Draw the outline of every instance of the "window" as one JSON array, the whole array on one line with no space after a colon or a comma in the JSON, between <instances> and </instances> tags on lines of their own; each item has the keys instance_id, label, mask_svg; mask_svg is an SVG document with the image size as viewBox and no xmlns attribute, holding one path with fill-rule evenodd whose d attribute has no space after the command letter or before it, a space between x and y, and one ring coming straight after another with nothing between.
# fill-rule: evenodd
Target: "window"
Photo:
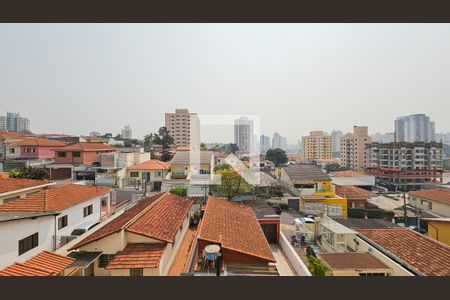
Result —
<instances>
[{"instance_id":1,"label":"window","mask_svg":"<svg viewBox=\"0 0 450 300\"><path fill-rule=\"evenodd\" d=\"M161 171L157 172L156 171L156 176L159 177L161 176Z\"/></svg>"},{"instance_id":2,"label":"window","mask_svg":"<svg viewBox=\"0 0 450 300\"><path fill-rule=\"evenodd\" d=\"M67 153L65 152L58 152L58 157L66 157L67 155Z\"/></svg>"},{"instance_id":3,"label":"window","mask_svg":"<svg viewBox=\"0 0 450 300\"><path fill-rule=\"evenodd\" d=\"M58 218L58 229L61 229L67 226L68 224L68 217L66 214L65 216Z\"/></svg>"},{"instance_id":4,"label":"window","mask_svg":"<svg viewBox=\"0 0 450 300\"><path fill-rule=\"evenodd\" d=\"M34 248L38 246L38 233L33 234L21 240L19 240L18 245L18 254L21 255Z\"/></svg>"},{"instance_id":5,"label":"window","mask_svg":"<svg viewBox=\"0 0 450 300\"><path fill-rule=\"evenodd\" d=\"M72 157L80 157L81 153L79 152L73 152L72 155Z\"/></svg>"},{"instance_id":6,"label":"window","mask_svg":"<svg viewBox=\"0 0 450 300\"><path fill-rule=\"evenodd\" d=\"M114 254L101 254L99 260L99 268L105 268L108 263L114 258Z\"/></svg>"},{"instance_id":7,"label":"window","mask_svg":"<svg viewBox=\"0 0 450 300\"><path fill-rule=\"evenodd\" d=\"M92 214L93 212L93 205L89 205L89 206L83 208L83 217L86 217Z\"/></svg>"},{"instance_id":8,"label":"window","mask_svg":"<svg viewBox=\"0 0 450 300\"><path fill-rule=\"evenodd\" d=\"M130 177L139 177L139 172L130 172Z\"/></svg>"},{"instance_id":9,"label":"window","mask_svg":"<svg viewBox=\"0 0 450 300\"><path fill-rule=\"evenodd\" d=\"M10 148L9 151L10 154L14 154L15 152L15 148Z\"/></svg>"},{"instance_id":10,"label":"window","mask_svg":"<svg viewBox=\"0 0 450 300\"><path fill-rule=\"evenodd\" d=\"M143 269L141 268L133 268L135 269L130 269L130 276L143 276Z\"/></svg>"}]
</instances>

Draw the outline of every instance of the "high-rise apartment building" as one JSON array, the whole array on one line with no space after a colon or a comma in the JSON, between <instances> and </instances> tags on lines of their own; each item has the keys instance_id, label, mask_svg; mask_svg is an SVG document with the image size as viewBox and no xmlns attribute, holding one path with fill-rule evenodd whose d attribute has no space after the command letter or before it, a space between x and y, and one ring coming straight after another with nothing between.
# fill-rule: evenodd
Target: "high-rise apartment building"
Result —
<instances>
[{"instance_id":1,"label":"high-rise apartment building","mask_svg":"<svg viewBox=\"0 0 450 300\"><path fill-rule=\"evenodd\" d=\"M7 112L7 113L6 117L0 117L0 128L5 128L2 130L6 130L14 132L29 132L30 130L30 122L28 118L22 117L21 117L19 113L15 113Z\"/></svg>"},{"instance_id":2,"label":"high-rise apartment building","mask_svg":"<svg viewBox=\"0 0 450 300\"><path fill-rule=\"evenodd\" d=\"M333 130L330 135L331 136L332 148L332 155L335 159L336 158L340 157L340 141L343 135L342 131L338 130Z\"/></svg>"},{"instance_id":3,"label":"high-rise apartment building","mask_svg":"<svg viewBox=\"0 0 450 300\"><path fill-rule=\"evenodd\" d=\"M372 143L367 145L366 150L368 160L367 173L376 176L378 183L394 190L411 190L420 189L425 185L433 185L443 181L443 159L442 144L435 142L426 143L422 142L409 143L407 142L393 142L391 143Z\"/></svg>"},{"instance_id":4,"label":"high-rise apartment building","mask_svg":"<svg viewBox=\"0 0 450 300\"><path fill-rule=\"evenodd\" d=\"M176 109L174 113L165 113L165 126L168 130L170 134L173 138L176 146L189 146L194 151L200 151L200 123L199 118L197 113L191 113L186 109Z\"/></svg>"},{"instance_id":5,"label":"high-rise apartment building","mask_svg":"<svg viewBox=\"0 0 450 300\"><path fill-rule=\"evenodd\" d=\"M302 137L303 150L304 158L305 160L326 159L332 159L332 140L330 135L325 132L321 131L312 131L309 136Z\"/></svg>"},{"instance_id":6,"label":"high-rise apartment building","mask_svg":"<svg viewBox=\"0 0 450 300\"><path fill-rule=\"evenodd\" d=\"M353 133L348 133L344 135L341 139L341 150L340 148L341 166L342 166L354 171L364 171L367 165L367 158L365 149L367 144L371 143L371 139L368 134L368 126L353 126Z\"/></svg>"},{"instance_id":7,"label":"high-rise apartment building","mask_svg":"<svg viewBox=\"0 0 450 300\"><path fill-rule=\"evenodd\" d=\"M272 148L277 148L287 151L287 138L286 138L282 136L277 132L276 131L273 135L272 142Z\"/></svg>"},{"instance_id":8,"label":"high-rise apartment building","mask_svg":"<svg viewBox=\"0 0 450 300\"><path fill-rule=\"evenodd\" d=\"M435 123L431 121L429 117L424 114L415 114L411 115L402 117L398 117L395 122L396 142L429 142L436 141Z\"/></svg>"},{"instance_id":9,"label":"high-rise apartment building","mask_svg":"<svg viewBox=\"0 0 450 300\"><path fill-rule=\"evenodd\" d=\"M395 134L393 133L386 133L384 134L380 133L376 133L371 135L371 141L373 142L386 143L390 143L395 141Z\"/></svg>"},{"instance_id":10,"label":"high-rise apartment building","mask_svg":"<svg viewBox=\"0 0 450 300\"><path fill-rule=\"evenodd\" d=\"M132 131L130 125L128 124L129 125L125 125L123 129L121 130L121 134L122 138L127 139L132 139Z\"/></svg>"},{"instance_id":11,"label":"high-rise apartment building","mask_svg":"<svg viewBox=\"0 0 450 300\"><path fill-rule=\"evenodd\" d=\"M242 117L234 121L234 142L238 147L240 153L246 154L253 153L255 140L254 139L254 132L253 121L246 117Z\"/></svg>"},{"instance_id":12,"label":"high-rise apartment building","mask_svg":"<svg viewBox=\"0 0 450 300\"><path fill-rule=\"evenodd\" d=\"M261 135L260 138L260 153L262 154L266 154L266 153L271 147L271 141L270 137L265 135Z\"/></svg>"}]
</instances>

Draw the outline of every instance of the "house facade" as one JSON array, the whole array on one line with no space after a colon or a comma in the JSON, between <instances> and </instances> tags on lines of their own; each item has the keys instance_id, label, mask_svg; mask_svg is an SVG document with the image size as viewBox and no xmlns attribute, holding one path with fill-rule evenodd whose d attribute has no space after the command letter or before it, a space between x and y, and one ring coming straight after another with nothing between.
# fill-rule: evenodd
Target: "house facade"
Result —
<instances>
[{"instance_id":1,"label":"house facade","mask_svg":"<svg viewBox=\"0 0 450 300\"><path fill-rule=\"evenodd\" d=\"M89 166L95 164L95 163L100 164L100 159L99 155L102 153L114 152L118 150L114 147L100 143L78 143L57 149L55 157L55 164L62 164L83 165L87 165Z\"/></svg>"},{"instance_id":2,"label":"house facade","mask_svg":"<svg viewBox=\"0 0 450 300\"><path fill-rule=\"evenodd\" d=\"M20 147L20 157L28 159L53 159L55 156L55 150L66 146L66 144L62 142L41 138L30 138L22 140L18 143Z\"/></svg>"},{"instance_id":3,"label":"house facade","mask_svg":"<svg viewBox=\"0 0 450 300\"><path fill-rule=\"evenodd\" d=\"M6 203L28 196L47 188L56 184L54 182L43 180L19 179L20 178L0 178L0 205Z\"/></svg>"},{"instance_id":4,"label":"house facade","mask_svg":"<svg viewBox=\"0 0 450 300\"><path fill-rule=\"evenodd\" d=\"M430 190L413 191L408 193L409 201L410 206L412 206L422 211L428 211L443 217L450 217L450 190L446 189L428 189Z\"/></svg>"},{"instance_id":5,"label":"house facade","mask_svg":"<svg viewBox=\"0 0 450 300\"><path fill-rule=\"evenodd\" d=\"M142 188L146 183L148 190L161 190L162 182L167 175L170 170L170 164L168 163L157 160L148 160L148 161L132 166L126 168L125 176L121 180L121 184L118 186L130 186Z\"/></svg>"}]
</instances>

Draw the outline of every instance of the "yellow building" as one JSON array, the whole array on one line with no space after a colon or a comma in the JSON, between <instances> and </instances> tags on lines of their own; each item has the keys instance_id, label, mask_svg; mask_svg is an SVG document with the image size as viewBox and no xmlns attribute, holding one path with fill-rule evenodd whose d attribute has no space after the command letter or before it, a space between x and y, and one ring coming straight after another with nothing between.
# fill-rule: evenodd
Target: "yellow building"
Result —
<instances>
[{"instance_id":1,"label":"yellow building","mask_svg":"<svg viewBox=\"0 0 450 300\"><path fill-rule=\"evenodd\" d=\"M319 215L325 214L329 216L340 217L347 217L347 199L339 196L336 194L334 185L331 182L331 180L323 180L321 181L316 181L313 195L302 195L301 198L300 210L306 214L310 214Z\"/></svg>"},{"instance_id":2,"label":"yellow building","mask_svg":"<svg viewBox=\"0 0 450 300\"><path fill-rule=\"evenodd\" d=\"M421 219L426 221L428 225L428 236L433 239L448 245L450 246L450 218L428 218L426 219Z\"/></svg>"}]
</instances>

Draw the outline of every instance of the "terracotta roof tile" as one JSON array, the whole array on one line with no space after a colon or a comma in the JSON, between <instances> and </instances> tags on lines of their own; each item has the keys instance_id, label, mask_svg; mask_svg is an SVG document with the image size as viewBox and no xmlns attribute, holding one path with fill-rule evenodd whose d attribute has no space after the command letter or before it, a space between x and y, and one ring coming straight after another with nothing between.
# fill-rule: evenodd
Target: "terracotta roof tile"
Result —
<instances>
[{"instance_id":1,"label":"terracotta roof tile","mask_svg":"<svg viewBox=\"0 0 450 300\"><path fill-rule=\"evenodd\" d=\"M130 170L166 170L170 169L170 164L168 163L157 160L148 160L150 161L143 162L143 163L128 167L127 169Z\"/></svg>"},{"instance_id":2,"label":"terracotta roof tile","mask_svg":"<svg viewBox=\"0 0 450 300\"><path fill-rule=\"evenodd\" d=\"M2 205L0 207L0 211L31 212L45 212L49 211L53 212L57 212L76 205L83 202L105 194L110 192L111 189L103 187L79 185L77 184L69 184L67 185L61 186L44 190L21 199L16 200Z\"/></svg>"},{"instance_id":3,"label":"terracotta roof tile","mask_svg":"<svg viewBox=\"0 0 450 300\"><path fill-rule=\"evenodd\" d=\"M167 244L165 243L146 244L144 243L131 243L133 244L128 244L124 250L117 252L113 259L109 263L105 268L109 270L114 269L121 269L144 268L156 268L158 267L163 254Z\"/></svg>"},{"instance_id":4,"label":"terracotta roof tile","mask_svg":"<svg viewBox=\"0 0 450 300\"><path fill-rule=\"evenodd\" d=\"M115 151L118 149L116 148L106 144L100 143L91 143L85 142L87 143L78 143L66 146L67 147L60 148L57 150L62 151L78 151L82 152L89 151Z\"/></svg>"},{"instance_id":5,"label":"terracotta roof tile","mask_svg":"<svg viewBox=\"0 0 450 300\"><path fill-rule=\"evenodd\" d=\"M373 196L373 193L364 189L354 186L343 186L335 185L335 188L336 194L347 199L347 200L354 201L365 201L372 196Z\"/></svg>"},{"instance_id":6,"label":"terracotta roof tile","mask_svg":"<svg viewBox=\"0 0 450 300\"><path fill-rule=\"evenodd\" d=\"M17 178L0 178L0 193L10 192L32 187L35 187L52 183L52 181L44 180L19 179Z\"/></svg>"},{"instance_id":7,"label":"terracotta roof tile","mask_svg":"<svg viewBox=\"0 0 450 300\"><path fill-rule=\"evenodd\" d=\"M36 255L31 258L24 263L15 263L11 265L0 271L0 276L55 276L59 274L72 264L75 260L75 259L47 251L44 251Z\"/></svg>"},{"instance_id":8,"label":"terracotta roof tile","mask_svg":"<svg viewBox=\"0 0 450 300\"><path fill-rule=\"evenodd\" d=\"M220 244L223 248L239 252L266 260L271 262L275 261L274 257L262 230L251 207L241 204L234 203L225 199L209 196L202 222L199 228L198 239L204 240Z\"/></svg>"},{"instance_id":9,"label":"terracotta roof tile","mask_svg":"<svg viewBox=\"0 0 450 300\"><path fill-rule=\"evenodd\" d=\"M389 268L383 263L372 255L368 253L324 253L319 256L333 269L378 269Z\"/></svg>"},{"instance_id":10,"label":"terracotta roof tile","mask_svg":"<svg viewBox=\"0 0 450 300\"><path fill-rule=\"evenodd\" d=\"M117 232L123 229L129 232L168 242L172 242L185 219L188 212L193 202L192 200L168 193L160 193L142 200L137 204L112 221L97 230L83 240L76 244L69 250L76 249L82 246L90 243Z\"/></svg>"},{"instance_id":11,"label":"terracotta roof tile","mask_svg":"<svg viewBox=\"0 0 450 300\"><path fill-rule=\"evenodd\" d=\"M6 141L6 142L19 140L26 139L27 137L27 135L23 133L16 132L0 131L0 139L2 139Z\"/></svg>"},{"instance_id":12,"label":"terracotta roof tile","mask_svg":"<svg viewBox=\"0 0 450 300\"><path fill-rule=\"evenodd\" d=\"M390 228L388 229L359 229L358 231L367 238L407 264L411 266L424 275L435 276L450 276L450 247L414 231L404 228Z\"/></svg>"},{"instance_id":13,"label":"terracotta roof tile","mask_svg":"<svg viewBox=\"0 0 450 300\"><path fill-rule=\"evenodd\" d=\"M356 177L367 176L371 176L361 172L359 172L347 170L348 171L341 171L331 172L329 175L333 177Z\"/></svg>"},{"instance_id":14,"label":"terracotta roof tile","mask_svg":"<svg viewBox=\"0 0 450 300\"><path fill-rule=\"evenodd\" d=\"M52 147L63 147L67 145L66 143L61 142L47 139L43 138L30 138L22 140L18 143L21 146L33 146Z\"/></svg>"},{"instance_id":15,"label":"terracotta roof tile","mask_svg":"<svg viewBox=\"0 0 450 300\"><path fill-rule=\"evenodd\" d=\"M176 235L185 219L188 212L193 203L192 200L168 193L165 193L159 201L154 206L126 228L127 231L139 234L160 240L173 243Z\"/></svg>"},{"instance_id":16,"label":"terracotta roof tile","mask_svg":"<svg viewBox=\"0 0 450 300\"><path fill-rule=\"evenodd\" d=\"M414 191L408 193L409 195L421 198L428 200L439 202L449 205L450 205L450 190L444 189L426 189L428 190Z\"/></svg>"}]
</instances>

